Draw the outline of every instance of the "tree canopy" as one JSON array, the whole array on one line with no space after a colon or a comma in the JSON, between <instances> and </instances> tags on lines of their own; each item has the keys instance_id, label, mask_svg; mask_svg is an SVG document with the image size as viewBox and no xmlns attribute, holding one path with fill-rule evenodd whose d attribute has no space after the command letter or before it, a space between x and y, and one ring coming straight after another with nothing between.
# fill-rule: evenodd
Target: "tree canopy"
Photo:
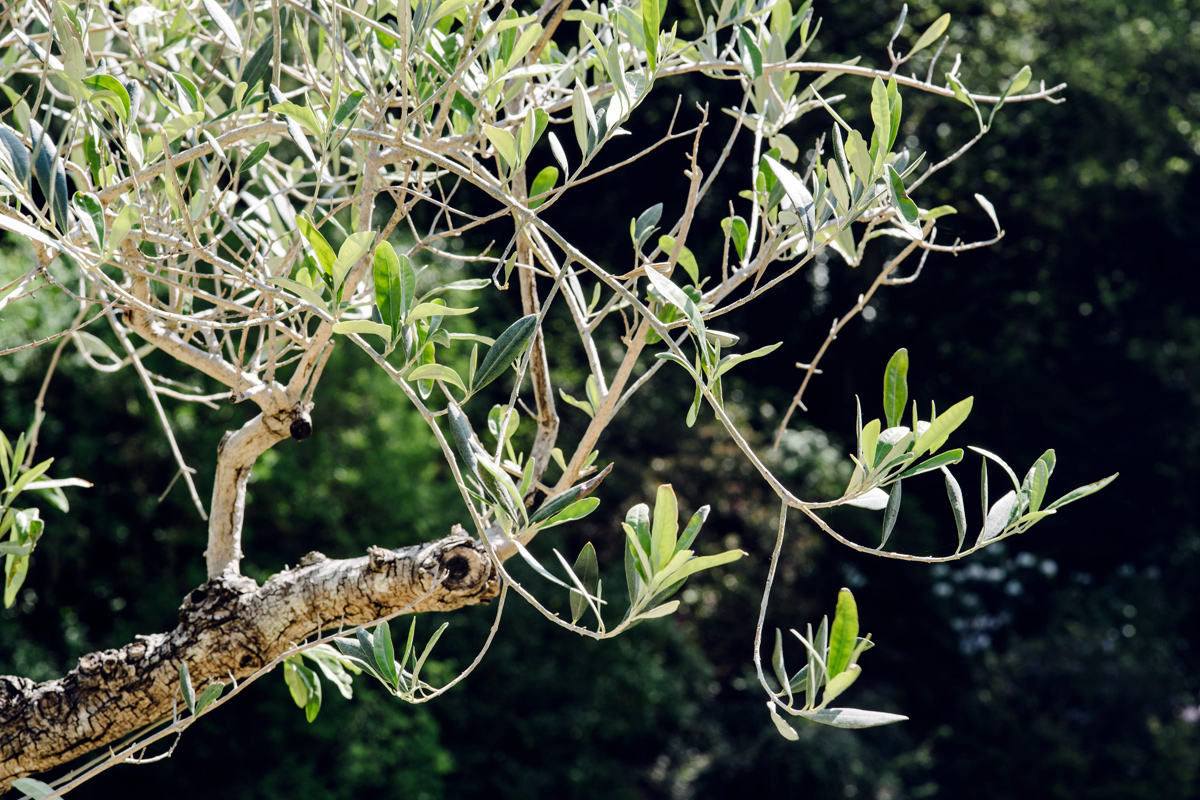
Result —
<instances>
[{"instance_id":1,"label":"tree canopy","mask_svg":"<svg viewBox=\"0 0 1200 800\"><path fill-rule=\"evenodd\" d=\"M930 253L964 253L1003 235L993 203L975 196L993 230L976 242L938 240L941 221L958 209L921 201L920 188L964 155L1015 102L1056 99L1057 88L1033 88L1028 67L1017 68L998 94L969 93L957 59L934 77L949 20L939 16L910 34L902 18L886 47L890 69L803 59L819 28L808 5L727 3L696 18L683 8L547 5L524 16L504 3L223 6L205 1L190 8L71 9L16 5L6 17L8 115L1 139L6 194L1 226L30 240L35 262L8 284L3 310L33 307L11 356L53 349L28 430L6 446L6 602L15 606L30 568L55 542L27 491L62 509L86 476L67 478L34 456L56 365L68 342L95 370L133 372L164 432L169 461L208 530L203 586L186 594L177 629L87 657L63 680L5 679L7 779L44 770L129 733L140 737L60 786L63 790L175 733L277 666L310 720L330 687L349 694L350 673L366 673L402 699L424 703L473 670L431 678L423 669L445 626L421 640L392 639L387 618L410 611L446 611L499 597L514 590L552 622L597 639L677 611L675 594L696 571L728 569L743 553L736 542L720 552L702 536L708 506L679 521L680 497L667 483L643 493L616 528L567 559L535 534L594 512L603 471L597 447L647 395L641 388L665 369L691 382L692 402L660 412L719 430L777 502L777 531L757 621L760 636L791 510L850 549L899 560L944 562L996 545L1105 483L1089 484L1051 503L1045 487L1058 459L1046 450L1021 478L997 455L975 447L984 475L979 510L968 520L963 488L949 471L967 452L943 447L972 410L972 397L925 410L908 399L908 351L896 349L883 367L882 407L865 389L846 458L798 488L765 448L784 447L807 390L848 322L877 314L876 293L915 281ZM312 516L339 528L362 526L367 545L427 542L345 561L316 552L286 513L255 512L249 476L279 468L274 445L361 429L345 415L391 418L390 448L435 455L418 480L362 476L362 465L319 462L331 479L291 484L291 492L328 504ZM854 681L871 638L859 635L855 598L847 588L819 626L782 618L801 669L787 669L782 631L752 652L771 718L785 739L799 737L788 716L852 728L898 721L898 714L826 707ZM719 318L779 296L781 282L803 274L819 292L833 267L872 272L868 284L809 355L781 418L765 425L729 386L739 373L783 357L776 343L749 349ZM634 180L646 205L593 221L607 238L592 249L559 229L574 193L677 142L685 147L682 180ZM717 108L677 108L654 140L611 157L659 82L686 76L733 79L732 129L710 146ZM950 501L948 536L909 554L886 548L898 522L903 479L937 471ZM925 93L970 110L964 137L941 155L924 155L901 136L905 97ZM232 430L216 447L211 502L179 442L217 400L254 403L257 414L217 409L211 418ZM369 392L339 383L327 397L347 412L317 425L333 342L344 338L387 380ZM363 524L343 490L401 498L413 483L444 506L436 521L394 508ZM243 568L246 521L294 539L281 557L296 568ZM60 701L115 722L97 738L58 718L39 729L19 714ZM692 226L723 170L740 159L741 190L716 228ZM881 530L843 532L837 505L881 511ZM608 614L601 573L628 587L624 617ZM819 137L807 153L790 132L801 122ZM402 395L417 417L378 404ZM837 77L858 87L846 96L825 89ZM435 542L437 525L466 526ZM903 77L916 64L930 77Z\"/></svg>"}]
</instances>

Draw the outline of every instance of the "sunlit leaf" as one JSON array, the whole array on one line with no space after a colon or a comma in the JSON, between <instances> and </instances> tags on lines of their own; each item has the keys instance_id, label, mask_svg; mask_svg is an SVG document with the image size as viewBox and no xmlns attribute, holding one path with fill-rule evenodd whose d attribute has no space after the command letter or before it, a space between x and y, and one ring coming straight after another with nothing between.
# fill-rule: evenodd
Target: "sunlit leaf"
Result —
<instances>
[{"instance_id":1,"label":"sunlit leaf","mask_svg":"<svg viewBox=\"0 0 1200 800\"><path fill-rule=\"evenodd\" d=\"M834 727L856 729L885 725L908 720L906 716L889 713L845 708L833 708L809 712L801 712L800 716L816 722Z\"/></svg>"},{"instance_id":2,"label":"sunlit leaf","mask_svg":"<svg viewBox=\"0 0 1200 800\"><path fill-rule=\"evenodd\" d=\"M333 332L340 334L372 334L380 337L386 342L391 342L391 328L387 325L369 320L341 320L333 325Z\"/></svg>"},{"instance_id":3,"label":"sunlit leaf","mask_svg":"<svg viewBox=\"0 0 1200 800\"><path fill-rule=\"evenodd\" d=\"M836 610L829 636L829 658L827 664L830 676L835 676L844 671L849 665L858 641L859 622L857 606L852 592L847 588L842 588L839 592Z\"/></svg>"},{"instance_id":4,"label":"sunlit leaf","mask_svg":"<svg viewBox=\"0 0 1200 800\"><path fill-rule=\"evenodd\" d=\"M889 500L889 496L887 492L879 488L874 488L858 497L845 501L845 504L853 506L865 508L871 510L881 510L885 508Z\"/></svg>"},{"instance_id":5,"label":"sunlit leaf","mask_svg":"<svg viewBox=\"0 0 1200 800\"><path fill-rule=\"evenodd\" d=\"M336 260L336 256L332 248L310 217L305 213L296 216L296 221L301 233L311 248L316 260L326 275L333 277L333 266Z\"/></svg>"},{"instance_id":6,"label":"sunlit leaf","mask_svg":"<svg viewBox=\"0 0 1200 800\"><path fill-rule=\"evenodd\" d=\"M242 42L236 26L232 20L217 0L202 0L204 6L210 16L224 35L232 48L238 51L243 49Z\"/></svg>"},{"instance_id":7,"label":"sunlit leaf","mask_svg":"<svg viewBox=\"0 0 1200 800\"><path fill-rule=\"evenodd\" d=\"M888 428L900 425L906 407L908 398L907 375L909 365L908 352L904 347L896 351L890 359L885 370L883 392L883 404Z\"/></svg>"},{"instance_id":8,"label":"sunlit leaf","mask_svg":"<svg viewBox=\"0 0 1200 800\"><path fill-rule=\"evenodd\" d=\"M1073 490L1047 506L1045 510L1054 510L1101 490L1118 477L1119 473L1115 473L1101 480Z\"/></svg>"},{"instance_id":9,"label":"sunlit leaf","mask_svg":"<svg viewBox=\"0 0 1200 800\"><path fill-rule=\"evenodd\" d=\"M678 529L678 507L673 488L669 483L658 487L653 515L650 552L652 565L657 569L666 565L675 553Z\"/></svg>"},{"instance_id":10,"label":"sunlit leaf","mask_svg":"<svg viewBox=\"0 0 1200 800\"><path fill-rule=\"evenodd\" d=\"M772 721L781 735L786 739L790 741L797 741L800 735L779 715L774 702L768 702L767 706L769 710Z\"/></svg>"},{"instance_id":11,"label":"sunlit leaf","mask_svg":"<svg viewBox=\"0 0 1200 800\"><path fill-rule=\"evenodd\" d=\"M983 544L999 536L1007 526L1017 505L1017 494L1013 491L1009 491L998 500L988 511L984 527L976 544Z\"/></svg>"},{"instance_id":12,"label":"sunlit leaf","mask_svg":"<svg viewBox=\"0 0 1200 800\"><path fill-rule=\"evenodd\" d=\"M944 13L935 20L922 34L909 52L909 56L914 54L927 47L939 39L945 32L949 25L951 18L950 13Z\"/></svg>"},{"instance_id":13,"label":"sunlit leaf","mask_svg":"<svg viewBox=\"0 0 1200 800\"><path fill-rule=\"evenodd\" d=\"M371 231L362 231L348 235L339 249L337 256L331 268L331 272L335 288L341 286L352 268L365 256L369 253L374 243L375 233Z\"/></svg>"},{"instance_id":14,"label":"sunlit leaf","mask_svg":"<svg viewBox=\"0 0 1200 800\"><path fill-rule=\"evenodd\" d=\"M542 169L533 180L529 192L530 197L529 206L531 210L536 209L544 203L546 198L540 198L539 196L553 189L557 182L559 175L559 170L551 165Z\"/></svg>"},{"instance_id":15,"label":"sunlit leaf","mask_svg":"<svg viewBox=\"0 0 1200 800\"><path fill-rule=\"evenodd\" d=\"M457 372L450 367L434 363L419 366L412 370L406 377L409 381L426 380L442 380L459 388L465 393L467 389Z\"/></svg>"},{"instance_id":16,"label":"sunlit leaf","mask_svg":"<svg viewBox=\"0 0 1200 800\"><path fill-rule=\"evenodd\" d=\"M914 445L913 454L914 459L920 457L926 453L935 453L946 442L948 438L968 417L973 405L973 397L968 397L952 406L943 413L939 415L919 437Z\"/></svg>"},{"instance_id":17,"label":"sunlit leaf","mask_svg":"<svg viewBox=\"0 0 1200 800\"><path fill-rule=\"evenodd\" d=\"M516 141L512 134L507 130L484 124L482 130L488 140L495 147L496 151L504 160L509 169L515 169L519 164Z\"/></svg>"}]
</instances>

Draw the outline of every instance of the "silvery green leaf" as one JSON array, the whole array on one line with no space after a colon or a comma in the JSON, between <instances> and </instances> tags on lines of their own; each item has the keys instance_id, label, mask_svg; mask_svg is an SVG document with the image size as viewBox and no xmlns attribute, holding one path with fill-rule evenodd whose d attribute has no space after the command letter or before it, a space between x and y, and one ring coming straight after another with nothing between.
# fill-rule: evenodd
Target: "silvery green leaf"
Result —
<instances>
[{"instance_id":1,"label":"silvery green leaf","mask_svg":"<svg viewBox=\"0 0 1200 800\"><path fill-rule=\"evenodd\" d=\"M772 721L781 735L786 739L790 741L797 741L799 737L798 733L781 717L776 709L774 702L768 702L767 706L769 710Z\"/></svg>"},{"instance_id":2,"label":"silvery green leaf","mask_svg":"<svg viewBox=\"0 0 1200 800\"><path fill-rule=\"evenodd\" d=\"M965 509L961 489L957 481L945 466L940 468L944 474L947 492L955 522L958 535L958 547L956 551L961 550L966 534L966 522Z\"/></svg>"},{"instance_id":3,"label":"silvery green leaf","mask_svg":"<svg viewBox=\"0 0 1200 800\"><path fill-rule=\"evenodd\" d=\"M881 712L844 708L833 708L807 712L800 712L798 715L810 720L835 727L857 729L885 725L908 720L906 716Z\"/></svg>"},{"instance_id":4,"label":"silvery green leaf","mask_svg":"<svg viewBox=\"0 0 1200 800\"><path fill-rule=\"evenodd\" d=\"M858 497L845 501L845 504L853 506L865 508L871 510L882 510L887 506L889 498L888 493L882 489L878 488L874 488Z\"/></svg>"},{"instance_id":5,"label":"silvery green leaf","mask_svg":"<svg viewBox=\"0 0 1200 800\"><path fill-rule=\"evenodd\" d=\"M987 513L985 525L976 544L983 544L999 536L1007 526L1011 518L1013 511L1017 504L1017 494L1013 491L1009 491L996 502Z\"/></svg>"}]
</instances>

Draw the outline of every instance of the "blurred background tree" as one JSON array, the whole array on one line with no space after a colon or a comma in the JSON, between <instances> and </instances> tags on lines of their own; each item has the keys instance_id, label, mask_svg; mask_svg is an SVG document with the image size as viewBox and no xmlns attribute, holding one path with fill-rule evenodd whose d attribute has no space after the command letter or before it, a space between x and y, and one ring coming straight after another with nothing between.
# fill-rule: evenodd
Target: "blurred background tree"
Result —
<instances>
[{"instance_id":1,"label":"blurred background tree","mask_svg":"<svg viewBox=\"0 0 1200 800\"><path fill-rule=\"evenodd\" d=\"M111 772L79 790L81 795L273 797L315 791L339 798L372 788L418 797L717 797L756 791L807 791L819 797L1197 797L1200 780L1200 665L1193 638L1200 626L1194 582L1200 548L1193 487L1200 472L1200 321L1193 237L1200 152L1200 12L1195 3L1138 1L913 4L907 19L918 32L944 11L954 15L946 59L961 48L973 86L997 87L1026 62L1039 80L1069 83L1065 105L1028 104L1002 112L993 134L925 191L957 198L978 190L992 198L1008 235L995 247L954 258L932 256L919 281L878 296L869 315L843 333L806 399L809 408L771 457L794 481L833 496L845 482L836 465L851 445L845 409L855 390L870 397L882 367L899 342L911 351L913 394L941 399L953 391L981 398L969 435L1026 463L1054 441L1065 486L1121 469L1115 489L1038 529L960 564L931 568L858 556L809 533L790 541L774 603L794 618L816 618L842 584L853 587L880 647L862 705L904 710L911 722L857 733L804 726L800 744L784 742L765 721L749 662L749 630L774 524L775 503L714 427L681 425L693 388L664 371L658 393L605 439L605 455L646 466L639 486L617 473L602 488L602 510L566 534L568 551L591 539L604 562L629 498L673 479L684 510L712 501L711 529L756 554L691 587L680 615L600 646L564 634L516 602L505 634L463 688L419 709L391 702L365 683L352 704L334 696L312 726L289 703L281 680L270 680L192 730L169 762ZM119 499L95 490L72 495L73 513L55 518L57 547L41 550L16 609L0 612L0 669L42 680L65 672L81 654L170 626L179 583L202 583L203 528L178 485L158 502L173 463L132 375L97 376L69 356L58 374L41 445L66 474L127 474ZM454 489L425 458L427 430L358 351L339 347L318 396L312 439L269 452L255 472L247 528L248 575L271 575L314 531L331 551L361 552L402 505L416 521L412 542L430 539L453 523ZM777 340L804 361L872 273L831 265L810 270L811 293L767 298L778 307L728 321L753 347ZM819 6L825 25L809 58L833 61L861 53L881 65L897 4L856 0ZM620 179L594 182L591 197L554 210L556 226L603 239L642 210L638 186ZM0 428L23 429L50 351L44 348L0 359ZM962 143L943 137L968 109L911 95L904 131L916 151L949 152ZM940 491L917 486L897 534L911 551L944 531ZM53 302L10 306L0 327L0 347L63 327ZM441 670L466 663L491 621L480 608L454 614ZM751 362L740 373L747 397L767 398L767 407L748 410L766 451L790 392L775 395ZM184 404L172 412L184 451L209 453L227 426ZM966 241L989 229L982 213L962 207L952 225ZM0 258L0 281L20 273L21 244L9 239ZM674 181L682 161L667 152L648 165ZM701 206L697 223L714 228L727 209ZM657 123L661 128L675 100L665 85ZM792 135L803 151L819 133L815 127Z\"/></svg>"}]
</instances>

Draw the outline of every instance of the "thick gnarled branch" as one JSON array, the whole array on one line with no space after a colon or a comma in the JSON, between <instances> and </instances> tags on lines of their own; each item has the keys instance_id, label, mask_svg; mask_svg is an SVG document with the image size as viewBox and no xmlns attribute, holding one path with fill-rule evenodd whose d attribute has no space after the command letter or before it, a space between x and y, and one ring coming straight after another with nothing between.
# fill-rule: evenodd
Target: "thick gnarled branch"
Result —
<instances>
[{"instance_id":1,"label":"thick gnarled branch","mask_svg":"<svg viewBox=\"0 0 1200 800\"><path fill-rule=\"evenodd\" d=\"M449 611L490 601L500 592L499 575L485 549L457 526L449 538L393 551L372 546L365 557L334 561L317 552L307 554L298 567L280 572L259 588L252 579L238 576L212 580L190 593L179 610L179 625L172 632L142 637L120 649L92 653L82 658L77 668L63 678L38 684L20 677L0 676L0 789L18 777L45 772L172 715L176 707L180 663L185 661L198 688L214 680L243 679L305 640L328 628L358 626L410 606L413 612Z\"/></svg>"}]
</instances>

